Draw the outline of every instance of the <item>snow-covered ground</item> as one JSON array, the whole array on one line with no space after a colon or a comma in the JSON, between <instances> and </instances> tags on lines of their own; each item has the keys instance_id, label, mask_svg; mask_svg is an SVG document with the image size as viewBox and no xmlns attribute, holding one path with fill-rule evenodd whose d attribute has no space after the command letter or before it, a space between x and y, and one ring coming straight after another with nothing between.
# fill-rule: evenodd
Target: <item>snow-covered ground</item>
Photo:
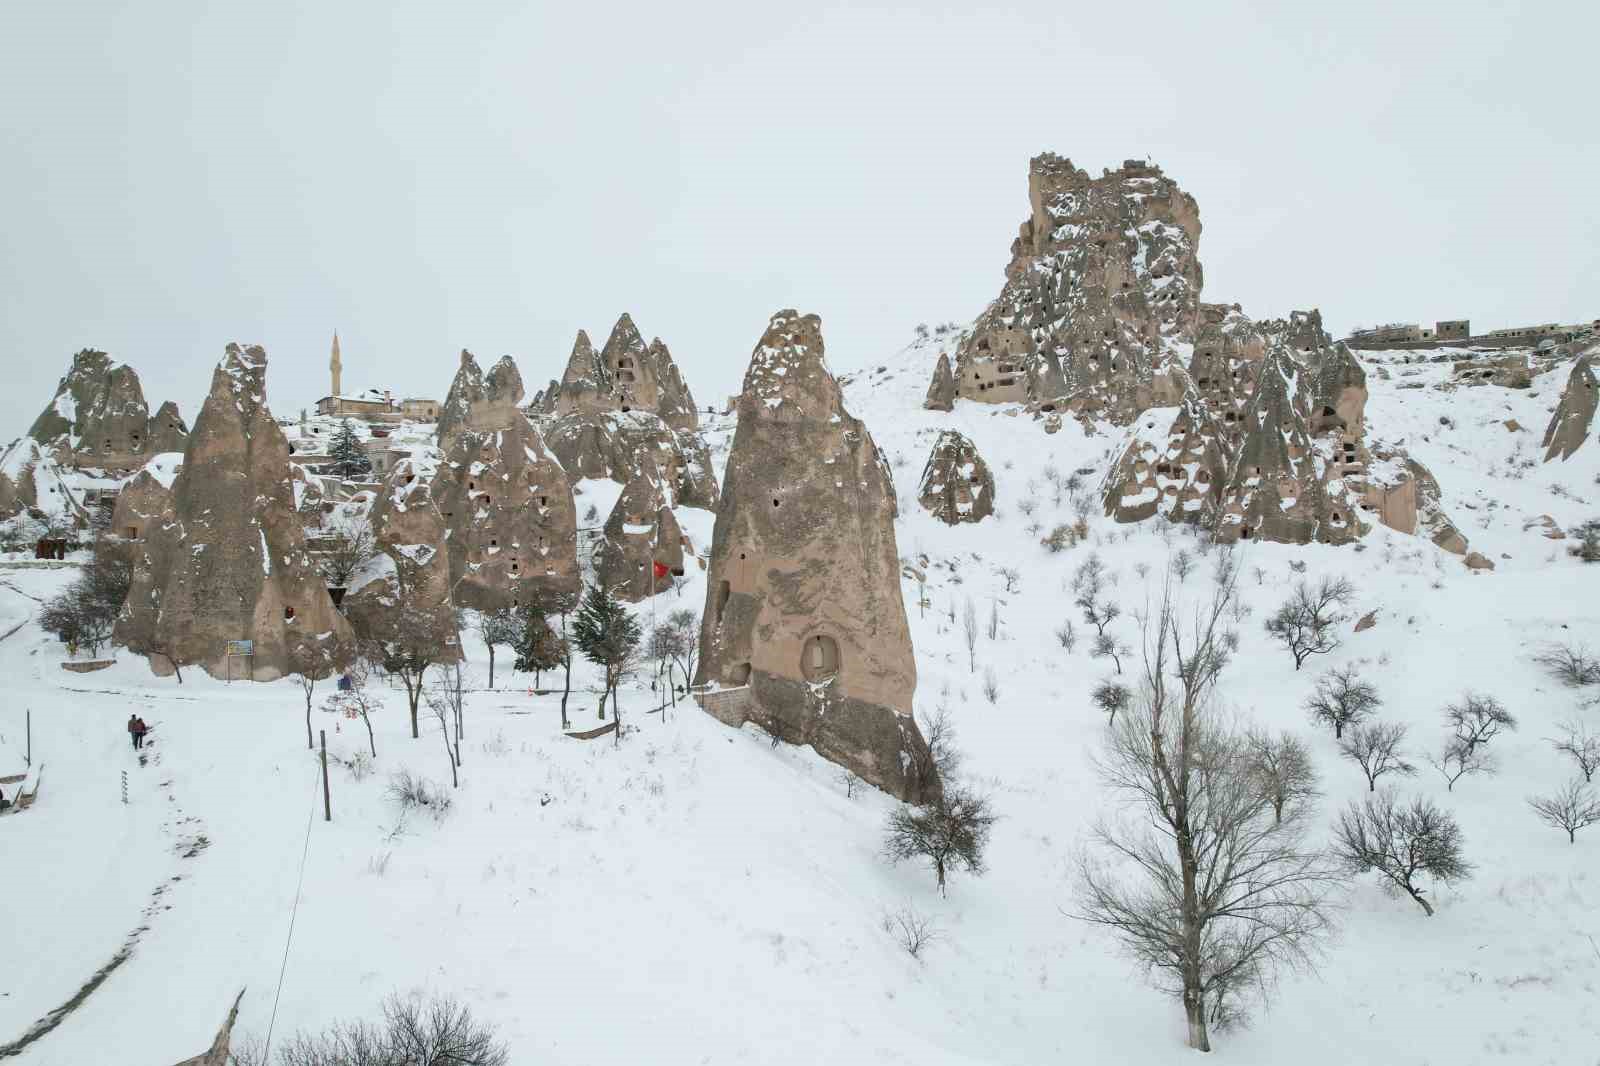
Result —
<instances>
[{"instance_id":1,"label":"snow-covered ground","mask_svg":"<svg viewBox=\"0 0 1600 1066\"><path fill-rule=\"evenodd\" d=\"M362 781L337 768L327 824L298 687L155 678L132 656L90 675L60 670L61 650L29 623L0 645L0 734L13 741L30 706L45 785L33 810L0 821L7 887L0 913L0 1043L65 1001L141 927L132 955L57 1028L16 1059L25 1064L170 1063L205 1048L239 988L246 987L239 1032L266 1032L282 967L277 1033L367 1014L392 989L453 993L499 1027L518 1063L996 1063L1181 1061L1182 1017L1101 934L1069 918L1072 856L1107 800L1091 766L1102 724L1087 695L1111 664L1060 648L1053 631L1073 614L1065 584L1092 550L1105 559L1126 612L1113 631L1136 645L1134 611L1158 593L1170 558L1181 549L1198 558L1182 593L1206 597L1216 553L1158 522L1121 528L1094 514L1091 542L1053 556L1024 527L1072 520L1043 477L1047 465L1096 485L1122 440L1069 422L1052 436L1014 407L961 403L948 415L920 408L936 349L924 345L853 374L845 395L890 459L901 500L899 550L909 563L927 557L927 607L904 585L918 659L918 708L949 704L970 775L1000 814L983 878L955 875L943 900L927 870L880 858L885 795L846 788L829 762L722 726L687 703L661 716L648 688L624 690L623 719L638 728L619 745L563 738L554 697L536 696L500 662L500 689L470 695L461 787L446 818L402 817L384 790L398 768L450 782L437 722L412 741L398 689L377 721L377 771ZM1288 975L1250 1029L1216 1036L1219 1056L1248 1063L1600 1063L1600 827L1572 844L1534 819L1523 799L1571 776L1548 740L1563 718L1600 715L1531 666L1529 652L1552 638L1600 644L1599 567L1585 567L1528 522L1548 513L1564 528L1599 514L1600 447L1591 442L1567 463L1541 464L1538 439L1567 377L1564 367L1521 392L1489 386L1440 391L1449 366L1367 356L1374 436L1409 448L1440 480L1446 512L1498 569L1475 574L1425 541L1377 529L1356 549L1252 544L1242 552L1241 650L1220 691L1242 717L1303 735L1322 772L1321 824L1366 785L1300 708L1320 669L1355 661L1382 692L1384 718L1409 724L1415 759L1444 739L1441 707L1470 688L1495 695L1521 718L1521 730L1495 739L1500 774L1463 780L1453 793L1427 768L1401 786L1443 802L1461 821L1475 877L1439 894L1436 918L1362 880L1350 891L1318 975ZM1304 562L1306 576L1347 575L1379 623L1301 670L1260 629ZM997 515L977 526L944 527L916 505L917 477L940 428L958 428L974 440L996 477ZM13 613L71 580L68 570L0 570L0 633ZM883 927L884 912L909 906L937 920L943 936L917 961ZM957 617L968 598L1001 621L970 672ZM363 727L317 709L312 716L341 763L367 742ZM705 574L692 564L680 595L657 597L655 611L703 604ZM131 712L157 726L141 766L122 727ZM709 549L710 515L684 511L697 551ZM595 722L593 693L576 698L575 725ZM980 692L983 668L993 668L1001 691L992 705ZM304 875L286 967L283 953L304 855ZM720 467L731 426L708 433ZM487 676L481 647L469 642L473 673ZM587 482L579 513L602 492ZM1008 593L1001 566L1021 572Z\"/></svg>"}]
</instances>

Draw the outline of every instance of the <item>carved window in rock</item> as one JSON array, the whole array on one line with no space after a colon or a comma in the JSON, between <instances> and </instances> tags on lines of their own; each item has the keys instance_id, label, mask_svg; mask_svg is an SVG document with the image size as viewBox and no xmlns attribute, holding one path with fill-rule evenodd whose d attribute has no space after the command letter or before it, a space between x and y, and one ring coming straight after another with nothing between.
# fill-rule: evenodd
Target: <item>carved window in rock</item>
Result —
<instances>
[{"instance_id":1,"label":"carved window in rock","mask_svg":"<svg viewBox=\"0 0 1600 1066\"><path fill-rule=\"evenodd\" d=\"M824 634L817 634L807 638L803 647L801 666L802 673L807 681L820 682L836 676L840 669L840 656L838 644L832 637Z\"/></svg>"},{"instance_id":2,"label":"carved window in rock","mask_svg":"<svg viewBox=\"0 0 1600 1066\"><path fill-rule=\"evenodd\" d=\"M729 673L729 681L735 685L745 685L749 683L752 668L750 662L744 662L734 665Z\"/></svg>"}]
</instances>

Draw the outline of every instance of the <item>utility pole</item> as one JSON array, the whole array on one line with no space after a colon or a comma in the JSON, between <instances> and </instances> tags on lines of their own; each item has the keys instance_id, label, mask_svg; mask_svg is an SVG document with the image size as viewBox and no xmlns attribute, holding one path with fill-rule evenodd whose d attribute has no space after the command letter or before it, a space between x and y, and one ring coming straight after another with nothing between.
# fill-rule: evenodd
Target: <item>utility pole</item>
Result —
<instances>
[{"instance_id":1,"label":"utility pole","mask_svg":"<svg viewBox=\"0 0 1600 1066\"><path fill-rule=\"evenodd\" d=\"M26 711L26 745L25 764L31 769L31 709Z\"/></svg>"},{"instance_id":2,"label":"utility pole","mask_svg":"<svg viewBox=\"0 0 1600 1066\"><path fill-rule=\"evenodd\" d=\"M321 751L320 756L323 785L325 812L325 822L331 822L331 797L330 793L327 767L326 734L325 729L319 731L321 743Z\"/></svg>"}]
</instances>

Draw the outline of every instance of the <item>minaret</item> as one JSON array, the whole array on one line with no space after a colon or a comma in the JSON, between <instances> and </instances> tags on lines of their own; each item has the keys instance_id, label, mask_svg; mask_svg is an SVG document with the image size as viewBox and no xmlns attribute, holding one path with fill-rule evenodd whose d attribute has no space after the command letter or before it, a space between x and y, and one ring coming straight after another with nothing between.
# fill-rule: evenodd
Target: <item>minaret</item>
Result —
<instances>
[{"instance_id":1,"label":"minaret","mask_svg":"<svg viewBox=\"0 0 1600 1066\"><path fill-rule=\"evenodd\" d=\"M342 368L338 335L336 331L333 336L330 362L331 382L331 395L335 397L341 395L341 372Z\"/></svg>"}]
</instances>

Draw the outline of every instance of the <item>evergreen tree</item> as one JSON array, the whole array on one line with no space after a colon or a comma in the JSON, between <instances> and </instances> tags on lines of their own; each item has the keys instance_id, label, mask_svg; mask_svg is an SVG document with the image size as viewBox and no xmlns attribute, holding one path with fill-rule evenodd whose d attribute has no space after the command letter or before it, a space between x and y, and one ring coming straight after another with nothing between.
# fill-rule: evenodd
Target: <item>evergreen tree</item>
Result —
<instances>
[{"instance_id":1,"label":"evergreen tree","mask_svg":"<svg viewBox=\"0 0 1600 1066\"><path fill-rule=\"evenodd\" d=\"M603 587L596 585L589 588L575 617L572 629L573 642L586 658L605 670L605 692L610 694L613 706L613 714L617 714L617 683L633 664L642 635L640 625L626 606L608 594ZM605 697L603 693L600 706L600 717L604 717ZM619 716L617 726L620 735L621 724Z\"/></svg>"},{"instance_id":2,"label":"evergreen tree","mask_svg":"<svg viewBox=\"0 0 1600 1066\"><path fill-rule=\"evenodd\" d=\"M562 665L565 653L564 642L553 630L544 616L536 608L524 607L517 614L517 635L514 645L516 651L515 670L525 672L534 672L537 686L541 672L552 670Z\"/></svg>"},{"instance_id":3,"label":"evergreen tree","mask_svg":"<svg viewBox=\"0 0 1600 1066\"><path fill-rule=\"evenodd\" d=\"M364 447L348 418L343 420L339 429L329 443L328 454L333 461L331 471L341 478L348 479L370 474L372 466Z\"/></svg>"}]
</instances>

